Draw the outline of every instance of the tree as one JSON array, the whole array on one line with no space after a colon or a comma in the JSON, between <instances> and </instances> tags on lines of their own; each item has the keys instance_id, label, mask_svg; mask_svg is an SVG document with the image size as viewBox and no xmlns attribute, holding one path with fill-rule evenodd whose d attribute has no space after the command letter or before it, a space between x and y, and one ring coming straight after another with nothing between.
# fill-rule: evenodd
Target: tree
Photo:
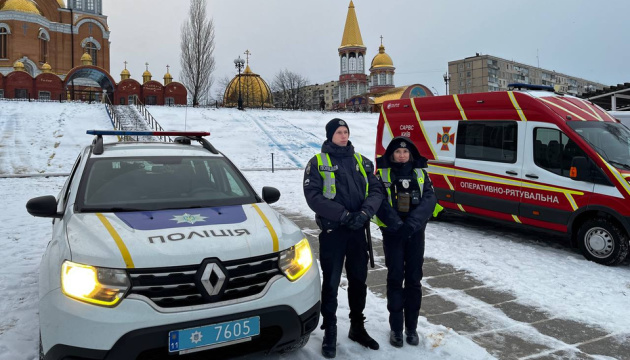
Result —
<instances>
[{"instance_id":1,"label":"tree","mask_svg":"<svg viewBox=\"0 0 630 360\"><path fill-rule=\"evenodd\" d=\"M279 71L275 76L272 85L272 91L278 96L277 101L282 108L297 109L303 108L305 104L305 93L304 88L308 83L308 79L303 76L285 69Z\"/></svg>"},{"instance_id":2,"label":"tree","mask_svg":"<svg viewBox=\"0 0 630 360\"><path fill-rule=\"evenodd\" d=\"M219 79L218 84L218 88L216 88L215 96L218 101L222 103L223 103L224 99L225 92L230 84L231 80L228 76L224 76L223 78Z\"/></svg>"},{"instance_id":3,"label":"tree","mask_svg":"<svg viewBox=\"0 0 630 360\"><path fill-rule=\"evenodd\" d=\"M195 106L210 98L210 89L213 83L212 73L215 68L215 60L213 55L215 44L214 39L215 35L214 30L213 19L206 16L206 0L191 0L188 21L183 24L181 28L181 52L180 61L182 69L182 82L187 89L192 100Z\"/></svg>"}]
</instances>

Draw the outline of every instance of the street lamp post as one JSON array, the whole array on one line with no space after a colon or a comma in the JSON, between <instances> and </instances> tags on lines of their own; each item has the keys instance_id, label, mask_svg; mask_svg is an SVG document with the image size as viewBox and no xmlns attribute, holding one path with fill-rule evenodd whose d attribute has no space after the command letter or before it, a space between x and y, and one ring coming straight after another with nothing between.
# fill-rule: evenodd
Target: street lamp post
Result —
<instances>
[{"instance_id":1,"label":"street lamp post","mask_svg":"<svg viewBox=\"0 0 630 360\"><path fill-rule=\"evenodd\" d=\"M443 74L443 78L445 83L446 91L446 95L450 94L449 93L448 89L448 85L451 79L451 75L447 72Z\"/></svg>"},{"instance_id":2,"label":"street lamp post","mask_svg":"<svg viewBox=\"0 0 630 360\"><path fill-rule=\"evenodd\" d=\"M238 84L239 92L238 103L238 107L237 105L238 110L243 110L243 102L241 90L241 71L244 67L245 61L244 59L240 58L240 54L238 58L234 60L235 66L237 68L238 72Z\"/></svg>"}]
</instances>

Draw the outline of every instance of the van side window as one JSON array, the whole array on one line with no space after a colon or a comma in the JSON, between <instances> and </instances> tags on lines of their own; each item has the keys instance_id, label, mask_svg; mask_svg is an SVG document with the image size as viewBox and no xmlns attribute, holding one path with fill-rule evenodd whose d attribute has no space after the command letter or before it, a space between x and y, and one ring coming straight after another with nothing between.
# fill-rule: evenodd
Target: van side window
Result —
<instances>
[{"instance_id":1,"label":"van side window","mask_svg":"<svg viewBox=\"0 0 630 360\"><path fill-rule=\"evenodd\" d=\"M458 131L456 153L457 158L508 163L515 163L517 159L516 153L517 143L517 124L513 121L491 121L487 122L479 121L461 121L458 126Z\"/></svg>"},{"instance_id":2,"label":"van side window","mask_svg":"<svg viewBox=\"0 0 630 360\"><path fill-rule=\"evenodd\" d=\"M568 138L565 134L558 130L546 128L534 128L534 144L533 149L534 161L536 165L546 170L562 176L569 177L570 168L572 160L575 156L582 156L587 157L583 150L579 148L577 144Z\"/></svg>"}]
</instances>

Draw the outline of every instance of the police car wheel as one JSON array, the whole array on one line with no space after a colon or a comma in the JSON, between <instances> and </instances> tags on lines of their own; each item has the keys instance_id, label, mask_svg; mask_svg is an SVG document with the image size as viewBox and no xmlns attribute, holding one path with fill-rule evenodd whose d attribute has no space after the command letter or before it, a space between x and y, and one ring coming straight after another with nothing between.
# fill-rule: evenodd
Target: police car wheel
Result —
<instances>
[{"instance_id":1,"label":"police car wheel","mask_svg":"<svg viewBox=\"0 0 630 360\"><path fill-rule=\"evenodd\" d=\"M580 227L578 234L578 244L585 258L603 265L614 265L618 264L624 260L628 253L629 248L628 237L624 230L620 229L617 225L604 218L596 218L589 220Z\"/></svg>"},{"instance_id":2,"label":"police car wheel","mask_svg":"<svg viewBox=\"0 0 630 360\"><path fill-rule=\"evenodd\" d=\"M310 336L310 334L306 334L299 339L293 344L292 345L285 348L280 351L279 350L280 354L285 354L293 352L298 350L302 348L306 345L309 340Z\"/></svg>"}]
</instances>

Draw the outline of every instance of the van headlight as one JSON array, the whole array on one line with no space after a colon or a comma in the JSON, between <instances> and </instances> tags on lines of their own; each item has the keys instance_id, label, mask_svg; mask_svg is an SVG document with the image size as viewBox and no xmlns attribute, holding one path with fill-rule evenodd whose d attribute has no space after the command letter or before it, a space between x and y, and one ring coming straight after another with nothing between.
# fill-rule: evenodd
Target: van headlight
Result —
<instances>
[{"instance_id":1,"label":"van headlight","mask_svg":"<svg viewBox=\"0 0 630 360\"><path fill-rule=\"evenodd\" d=\"M305 238L292 247L282 252L279 259L279 265L282 270L290 281L295 281L305 274L311 266L313 262L312 252L308 240Z\"/></svg>"},{"instance_id":2,"label":"van headlight","mask_svg":"<svg viewBox=\"0 0 630 360\"><path fill-rule=\"evenodd\" d=\"M102 268L66 261L62 264L61 277L61 285L63 293L72 298L94 304L111 307L115 306L129 288L130 284L129 280L125 271L118 269Z\"/></svg>"}]
</instances>

